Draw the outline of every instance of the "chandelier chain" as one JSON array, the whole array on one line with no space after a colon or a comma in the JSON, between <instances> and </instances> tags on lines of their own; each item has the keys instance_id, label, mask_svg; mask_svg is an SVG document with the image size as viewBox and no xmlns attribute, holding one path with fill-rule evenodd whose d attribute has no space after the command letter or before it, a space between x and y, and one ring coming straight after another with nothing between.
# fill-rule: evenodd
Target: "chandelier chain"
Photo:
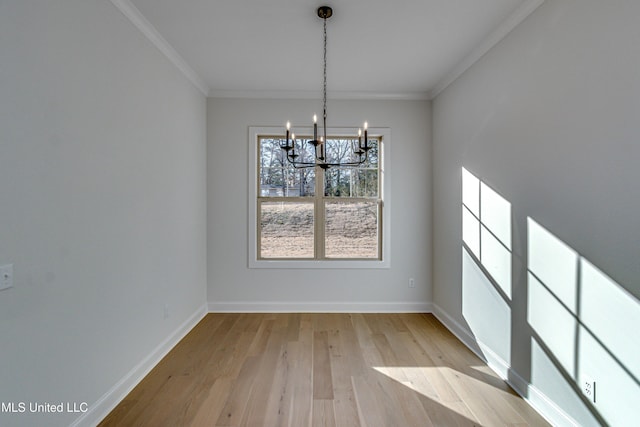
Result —
<instances>
[{"instance_id":1,"label":"chandelier chain","mask_svg":"<svg viewBox=\"0 0 640 427\"><path fill-rule=\"evenodd\" d=\"M323 116L325 127L326 129L327 107L327 17L323 18L324 24L323 30L324 40L324 55L323 60L324 58L323 79Z\"/></svg>"}]
</instances>

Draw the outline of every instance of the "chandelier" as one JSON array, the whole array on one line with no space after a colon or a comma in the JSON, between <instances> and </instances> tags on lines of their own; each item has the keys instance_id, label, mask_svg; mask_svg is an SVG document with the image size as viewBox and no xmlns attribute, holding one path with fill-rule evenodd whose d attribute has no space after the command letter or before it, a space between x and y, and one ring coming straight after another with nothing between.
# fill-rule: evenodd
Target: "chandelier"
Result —
<instances>
[{"instance_id":1,"label":"chandelier","mask_svg":"<svg viewBox=\"0 0 640 427\"><path fill-rule=\"evenodd\" d=\"M318 131L317 116L313 115L313 139L306 141L302 140L297 145L295 135L291 130L291 124L287 121L286 128L286 135L285 142L280 145L285 152L287 160L294 168L306 168L319 167L325 170L331 167L356 167L366 162L368 157L368 153L371 148L368 144L368 125L366 121L364 124L364 136L362 129L358 129L358 138L357 143L353 142L351 147L353 155L349 161L343 162L328 158L326 149L327 139L326 123L327 119L327 19L333 15L332 7L327 6L322 6L317 9L317 16L323 19L324 52L323 61L323 121L322 134L318 139ZM313 145L314 159L305 159L308 144Z\"/></svg>"}]
</instances>

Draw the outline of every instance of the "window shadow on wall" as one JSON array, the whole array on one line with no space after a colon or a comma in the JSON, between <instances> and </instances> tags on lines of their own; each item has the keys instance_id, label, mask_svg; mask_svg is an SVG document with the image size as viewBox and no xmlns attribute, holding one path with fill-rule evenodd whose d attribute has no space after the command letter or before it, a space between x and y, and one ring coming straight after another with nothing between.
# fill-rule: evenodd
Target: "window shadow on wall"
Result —
<instances>
[{"instance_id":1,"label":"window shadow on wall","mask_svg":"<svg viewBox=\"0 0 640 427\"><path fill-rule=\"evenodd\" d=\"M527 273L528 290L527 303L528 321L533 329L532 344L531 377L533 383L544 382L544 358L548 357L556 368L589 407L603 425L634 425L637 421L637 409L640 404L640 333L640 307L636 299L577 252L529 217L527 221L528 248Z\"/></svg>"},{"instance_id":2,"label":"window shadow on wall","mask_svg":"<svg viewBox=\"0 0 640 427\"><path fill-rule=\"evenodd\" d=\"M510 365L511 354L512 312L511 306L512 294L512 251L511 204L499 194L464 168L462 174L462 313L476 340L483 344L481 350L483 354L493 352L498 359Z\"/></svg>"},{"instance_id":3,"label":"window shadow on wall","mask_svg":"<svg viewBox=\"0 0 640 427\"><path fill-rule=\"evenodd\" d=\"M573 402L581 402L598 424L605 425L635 425L637 409L640 405L640 306L636 298L574 250L530 217L526 217L526 239L520 250L527 255L519 256L512 249L513 220L511 203L469 171L462 168L462 314L483 354L496 365L514 383L520 382L523 393L540 392L564 409ZM512 357L516 353L521 359L528 355L530 365L513 367ZM514 337L514 333L530 333L530 340ZM524 341L527 348L515 348L516 342L520 347Z\"/></svg>"}]
</instances>

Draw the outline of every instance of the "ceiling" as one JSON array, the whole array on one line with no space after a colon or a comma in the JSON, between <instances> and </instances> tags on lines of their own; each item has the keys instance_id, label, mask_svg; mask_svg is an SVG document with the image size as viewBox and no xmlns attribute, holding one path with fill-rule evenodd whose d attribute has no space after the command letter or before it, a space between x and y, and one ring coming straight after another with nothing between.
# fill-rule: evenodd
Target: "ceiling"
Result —
<instances>
[{"instance_id":1,"label":"ceiling","mask_svg":"<svg viewBox=\"0 0 640 427\"><path fill-rule=\"evenodd\" d=\"M317 96L322 88L322 19L315 14L318 7L326 4L333 8L334 14L327 22L328 42L328 90L331 97L429 99L445 87L533 11L543 0L263 0L112 0L130 19L176 63L207 96L294 97Z\"/></svg>"}]
</instances>

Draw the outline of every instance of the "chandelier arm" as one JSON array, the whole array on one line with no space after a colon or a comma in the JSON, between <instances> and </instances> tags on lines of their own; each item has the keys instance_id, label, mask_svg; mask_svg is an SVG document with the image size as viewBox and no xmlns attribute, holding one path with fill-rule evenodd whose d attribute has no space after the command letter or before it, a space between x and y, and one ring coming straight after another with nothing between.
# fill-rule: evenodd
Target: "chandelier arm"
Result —
<instances>
[{"instance_id":1,"label":"chandelier arm","mask_svg":"<svg viewBox=\"0 0 640 427\"><path fill-rule=\"evenodd\" d=\"M330 162L324 162L324 165L329 166L338 167L342 166L343 167L350 167L359 166L365 163L368 159L368 155L366 153L363 158L362 156L358 161L346 162L340 162L336 163Z\"/></svg>"},{"instance_id":2,"label":"chandelier arm","mask_svg":"<svg viewBox=\"0 0 640 427\"><path fill-rule=\"evenodd\" d=\"M352 167L359 166L364 163L364 161L362 162L357 161L359 162L354 162L330 163L325 163L323 164L327 166L340 167Z\"/></svg>"},{"instance_id":3,"label":"chandelier arm","mask_svg":"<svg viewBox=\"0 0 640 427\"><path fill-rule=\"evenodd\" d=\"M287 161L295 167L295 166L300 165L304 165L315 166L316 164L316 162L298 161L297 161L289 156L287 156Z\"/></svg>"},{"instance_id":4,"label":"chandelier arm","mask_svg":"<svg viewBox=\"0 0 640 427\"><path fill-rule=\"evenodd\" d=\"M290 160L289 159L289 163L291 163L292 167L296 169L314 168L317 166L319 166L314 162L315 163L303 162L294 162Z\"/></svg>"}]
</instances>

